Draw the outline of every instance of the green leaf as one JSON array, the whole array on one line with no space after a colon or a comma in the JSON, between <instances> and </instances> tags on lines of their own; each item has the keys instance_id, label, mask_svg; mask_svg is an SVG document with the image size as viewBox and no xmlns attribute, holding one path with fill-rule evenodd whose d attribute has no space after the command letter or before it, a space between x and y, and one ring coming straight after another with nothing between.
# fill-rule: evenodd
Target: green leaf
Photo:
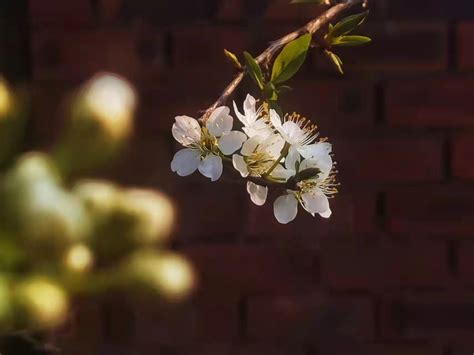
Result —
<instances>
[{"instance_id":1,"label":"green leaf","mask_svg":"<svg viewBox=\"0 0 474 355\"><path fill-rule=\"evenodd\" d=\"M334 38L342 36L351 32L363 23L369 14L368 10L362 13L349 16L345 18L340 21L334 26L330 32L330 37Z\"/></svg>"},{"instance_id":2,"label":"green leaf","mask_svg":"<svg viewBox=\"0 0 474 355\"><path fill-rule=\"evenodd\" d=\"M323 4L327 4L327 0L292 0L291 3L291 4L306 3L310 3Z\"/></svg>"},{"instance_id":3,"label":"green leaf","mask_svg":"<svg viewBox=\"0 0 474 355\"><path fill-rule=\"evenodd\" d=\"M296 74L304 62L310 45L312 36L308 33L287 44L283 49L275 60L273 65L271 81L276 84L286 81Z\"/></svg>"},{"instance_id":4,"label":"green leaf","mask_svg":"<svg viewBox=\"0 0 474 355\"><path fill-rule=\"evenodd\" d=\"M269 82L265 84L264 93L267 98L272 101L274 101L278 100L278 93L275 86L272 82Z\"/></svg>"},{"instance_id":5,"label":"green leaf","mask_svg":"<svg viewBox=\"0 0 474 355\"><path fill-rule=\"evenodd\" d=\"M365 36L355 35L351 35L349 36L344 36L338 37L333 39L332 44L334 46L357 46L366 44L370 42L371 42L371 38Z\"/></svg>"},{"instance_id":6,"label":"green leaf","mask_svg":"<svg viewBox=\"0 0 474 355\"><path fill-rule=\"evenodd\" d=\"M245 56L247 70L249 74L252 78L257 84L262 91L264 88L264 80L263 75L261 69L259 65L249 52L244 52L244 58Z\"/></svg>"},{"instance_id":7,"label":"green leaf","mask_svg":"<svg viewBox=\"0 0 474 355\"><path fill-rule=\"evenodd\" d=\"M298 181L302 181L310 179L315 179L321 172L321 170L317 168L309 168L299 172L298 175L297 179Z\"/></svg>"},{"instance_id":8,"label":"green leaf","mask_svg":"<svg viewBox=\"0 0 474 355\"><path fill-rule=\"evenodd\" d=\"M341 58L336 54L330 51L326 50L325 53L332 62L340 74L344 74L343 67L342 68L343 64Z\"/></svg>"},{"instance_id":9,"label":"green leaf","mask_svg":"<svg viewBox=\"0 0 474 355\"><path fill-rule=\"evenodd\" d=\"M224 53L230 62L238 69L242 69L242 66L239 60L235 54L231 52L226 49L224 49Z\"/></svg>"}]
</instances>

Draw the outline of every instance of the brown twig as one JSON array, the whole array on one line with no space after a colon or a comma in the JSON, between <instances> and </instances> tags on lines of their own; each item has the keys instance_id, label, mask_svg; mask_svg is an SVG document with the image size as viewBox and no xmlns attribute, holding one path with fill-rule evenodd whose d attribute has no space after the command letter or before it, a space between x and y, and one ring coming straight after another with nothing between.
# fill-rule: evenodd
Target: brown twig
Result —
<instances>
[{"instance_id":1,"label":"brown twig","mask_svg":"<svg viewBox=\"0 0 474 355\"><path fill-rule=\"evenodd\" d=\"M275 55L286 45L297 38L307 33L313 34L328 24L342 12L360 3L366 6L367 0L345 0L347 1L335 5L316 18L309 22L304 26L295 31L290 33L279 39L271 43L269 47L256 58L257 63L264 66L268 66ZM244 67L241 72L239 72L225 89L217 101L208 108L200 119L204 124L212 112L218 107L224 105L239 85L244 77L245 71Z\"/></svg>"}]
</instances>

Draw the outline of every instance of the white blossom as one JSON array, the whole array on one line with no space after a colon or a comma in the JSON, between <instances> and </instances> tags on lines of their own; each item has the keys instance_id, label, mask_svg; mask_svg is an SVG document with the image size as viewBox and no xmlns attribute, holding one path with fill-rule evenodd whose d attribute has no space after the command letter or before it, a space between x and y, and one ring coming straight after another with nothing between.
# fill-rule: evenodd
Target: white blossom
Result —
<instances>
[{"instance_id":1,"label":"white blossom","mask_svg":"<svg viewBox=\"0 0 474 355\"><path fill-rule=\"evenodd\" d=\"M205 127L201 127L197 120L188 116L180 116L176 117L172 129L173 137L186 148L181 150L176 153L171 163L171 170L181 176L186 176L191 174L198 170L203 175L214 181L218 180L222 174L223 168L222 159L222 155L230 155L241 148L242 144L246 141L247 137L244 133L237 131L232 131L233 119L229 114L231 110L227 107L223 106L215 109L208 119Z\"/></svg>"},{"instance_id":2,"label":"white blossom","mask_svg":"<svg viewBox=\"0 0 474 355\"><path fill-rule=\"evenodd\" d=\"M296 113L289 115L285 115L284 119L282 120L278 113L273 108L270 112L270 119L273 126L281 135L286 142L304 158L311 158L321 154L321 150L325 150L330 151L330 145L328 144L314 143L318 135L316 131L317 127L305 118Z\"/></svg>"},{"instance_id":3,"label":"white blossom","mask_svg":"<svg viewBox=\"0 0 474 355\"><path fill-rule=\"evenodd\" d=\"M332 214L329 204L328 196L334 195L337 191L337 187L334 174L330 174L333 170L332 160L329 153L321 154L318 158L304 159L299 166L299 172L314 168L319 170L318 174L314 176L296 183L296 190L287 190L287 193L277 198L274 203L274 214L279 223L286 224L296 218L299 203L308 212L314 216L317 214L324 218L329 218Z\"/></svg>"},{"instance_id":4,"label":"white blossom","mask_svg":"<svg viewBox=\"0 0 474 355\"><path fill-rule=\"evenodd\" d=\"M263 115L264 111L264 107L262 104L257 110L257 102L255 98L249 94L248 94L244 102L243 108L244 112L243 114L239 111L235 102L235 100L233 104L235 113L238 119L242 122L243 126L242 130L246 133L249 138L257 136L261 137L266 138L272 134L273 130L268 120Z\"/></svg>"}]
</instances>

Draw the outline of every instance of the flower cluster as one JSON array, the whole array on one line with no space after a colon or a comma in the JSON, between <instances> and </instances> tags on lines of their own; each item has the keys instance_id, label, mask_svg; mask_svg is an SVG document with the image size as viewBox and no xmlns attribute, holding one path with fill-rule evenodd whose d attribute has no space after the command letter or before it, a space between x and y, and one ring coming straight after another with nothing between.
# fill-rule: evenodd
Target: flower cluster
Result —
<instances>
[{"instance_id":1,"label":"flower cluster","mask_svg":"<svg viewBox=\"0 0 474 355\"><path fill-rule=\"evenodd\" d=\"M318 214L324 218L330 217L331 211L328 199L337 193L334 165L331 153L332 148L330 143L318 138L315 125L300 115L295 113L282 116L264 102L260 104L253 96L247 95L241 112L234 101L234 113L242 125L242 130L233 130L233 118L228 107L222 106L215 109L202 127L197 119L186 116L177 116L172 128L173 137L186 148L176 153L171 163L171 170L181 176L186 176L198 171L215 182L222 176L224 162L230 164L247 182L247 190L253 203L259 206L264 205L267 199L269 187L277 186L284 191L274 202L274 214L279 223L286 224L295 219L298 211L298 205L314 216Z\"/></svg>"}]
</instances>

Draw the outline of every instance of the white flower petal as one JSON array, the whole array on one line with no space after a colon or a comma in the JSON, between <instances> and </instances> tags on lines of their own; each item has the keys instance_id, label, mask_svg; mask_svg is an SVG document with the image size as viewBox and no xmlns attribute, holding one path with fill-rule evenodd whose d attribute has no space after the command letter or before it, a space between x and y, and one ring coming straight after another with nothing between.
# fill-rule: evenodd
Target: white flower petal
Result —
<instances>
[{"instance_id":1,"label":"white flower petal","mask_svg":"<svg viewBox=\"0 0 474 355\"><path fill-rule=\"evenodd\" d=\"M278 197L275 201L274 204L274 215L278 222L282 224L286 224L290 222L295 219L298 211L298 201L293 194L289 194Z\"/></svg>"},{"instance_id":2,"label":"white flower petal","mask_svg":"<svg viewBox=\"0 0 474 355\"><path fill-rule=\"evenodd\" d=\"M280 155L283 148L285 144L285 140L278 134L272 134L272 135L265 139L261 144L261 150L263 151L271 157L276 160Z\"/></svg>"},{"instance_id":3,"label":"white flower petal","mask_svg":"<svg viewBox=\"0 0 474 355\"><path fill-rule=\"evenodd\" d=\"M238 171L239 171L242 177L247 177L249 174L247 164L242 156L237 154L234 154L232 158L234 168Z\"/></svg>"},{"instance_id":4,"label":"white flower petal","mask_svg":"<svg viewBox=\"0 0 474 355\"><path fill-rule=\"evenodd\" d=\"M233 122L233 118L229 114L230 110L227 106L222 106L215 109L207 121L206 126L210 133L216 137L219 137L230 132L232 130Z\"/></svg>"},{"instance_id":5,"label":"white flower petal","mask_svg":"<svg viewBox=\"0 0 474 355\"><path fill-rule=\"evenodd\" d=\"M260 206L261 206L265 204L268 192L268 188L265 186L261 186L254 183L248 180L247 185L247 192L249 193L251 200L255 205Z\"/></svg>"},{"instance_id":6,"label":"white flower petal","mask_svg":"<svg viewBox=\"0 0 474 355\"><path fill-rule=\"evenodd\" d=\"M219 140L219 148L224 155L229 155L241 148L243 143L247 140L247 136L243 132L237 131L232 131L227 134L223 135Z\"/></svg>"},{"instance_id":7,"label":"white flower petal","mask_svg":"<svg viewBox=\"0 0 474 355\"><path fill-rule=\"evenodd\" d=\"M327 178L329 175L332 169L333 165L332 157L328 154L327 155L323 155L318 158L304 159L300 166L300 171L311 168L316 168L320 170L321 172L319 175L319 180L323 180Z\"/></svg>"},{"instance_id":8,"label":"white flower petal","mask_svg":"<svg viewBox=\"0 0 474 355\"><path fill-rule=\"evenodd\" d=\"M248 121L245 115L242 114L238 109L235 101L233 101L233 105L234 111L237 117L242 123L245 127L246 126L248 125Z\"/></svg>"},{"instance_id":9,"label":"white flower petal","mask_svg":"<svg viewBox=\"0 0 474 355\"><path fill-rule=\"evenodd\" d=\"M253 124L256 120L256 99L251 95L249 94L248 93L244 102L244 112L247 119L247 121L249 125Z\"/></svg>"},{"instance_id":10,"label":"white flower petal","mask_svg":"<svg viewBox=\"0 0 474 355\"><path fill-rule=\"evenodd\" d=\"M281 133L282 125L281 119L277 112L273 109L271 109L270 112L270 120L273 126Z\"/></svg>"},{"instance_id":11,"label":"white flower petal","mask_svg":"<svg viewBox=\"0 0 474 355\"><path fill-rule=\"evenodd\" d=\"M210 154L199 163L198 168L201 174L211 179L211 181L216 181L221 177L223 169L222 158L212 154Z\"/></svg>"},{"instance_id":12,"label":"white flower petal","mask_svg":"<svg viewBox=\"0 0 474 355\"><path fill-rule=\"evenodd\" d=\"M313 214L318 213L318 214L327 212L328 208L330 210L328 198L324 194L323 192L318 189L309 192L304 193L300 196L303 202L303 207L309 212Z\"/></svg>"},{"instance_id":13,"label":"white flower petal","mask_svg":"<svg viewBox=\"0 0 474 355\"><path fill-rule=\"evenodd\" d=\"M330 143L324 142L317 142L319 143L310 144L300 148L300 152L303 157L307 159L313 158L317 158L318 159L323 158L331 153L332 149L332 145Z\"/></svg>"},{"instance_id":14,"label":"white flower petal","mask_svg":"<svg viewBox=\"0 0 474 355\"><path fill-rule=\"evenodd\" d=\"M175 139L180 143L185 146L187 146L193 143L200 141L201 137L201 127L198 121L191 117L187 116L178 116L174 118L176 122L172 125L172 134Z\"/></svg>"},{"instance_id":15,"label":"white flower petal","mask_svg":"<svg viewBox=\"0 0 474 355\"><path fill-rule=\"evenodd\" d=\"M295 175L295 171L286 169L281 165L277 165L271 174L271 177L278 179L282 179L286 181L290 178Z\"/></svg>"},{"instance_id":16,"label":"white flower petal","mask_svg":"<svg viewBox=\"0 0 474 355\"><path fill-rule=\"evenodd\" d=\"M318 214L322 217L325 218L329 218L332 214L332 213L331 209L329 209L326 211Z\"/></svg>"},{"instance_id":17,"label":"white flower petal","mask_svg":"<svg viewBox=\"0 0 474 355\"><path fill-rule=\"evenodd\" d=\"M243 156L248 156L255 152L255 149L256 151L258 145L261 143L262 139L262 138L258 136L255 136L249 139L243 144L241 152Z\"/></svg>"},{"instance_id":18,"label":"white flower petal","mask_svg":"<svg viewBox=\"0 0 474 355\"><path fill-rule=\"evenodd\" d=\"M286 121L281 127L282 132L281 133L285 140L289 143L293 145L297 145L299 144L305 139L306 135L304 130L296 123L292 121Z\"/></svg>"},{"instance_id":19,"label":"white flower petal","mask_svg":"<svg viewBox=\"0 0 474 355\"><path fill-rule=\"evenodd\" d=\"M200 162L200 151L193 149L182 149L175 154L173 159L171 163L171 170L176 173L180 176L187 176L195 172Z\"/></svg>"},{"instance_id":20,"label":"white flower petal","mask_svg":"<svg viewBox=\"0 0 474 355\"><path fill-rule=\"evenodd\" d=\"M285 159L285 167L290 170L295 171L296 171L296 163L300 161L300 155L296 147L292 146L291 146L288 152L288 154L286 158Z\"/></svg>"}]
</instances>

